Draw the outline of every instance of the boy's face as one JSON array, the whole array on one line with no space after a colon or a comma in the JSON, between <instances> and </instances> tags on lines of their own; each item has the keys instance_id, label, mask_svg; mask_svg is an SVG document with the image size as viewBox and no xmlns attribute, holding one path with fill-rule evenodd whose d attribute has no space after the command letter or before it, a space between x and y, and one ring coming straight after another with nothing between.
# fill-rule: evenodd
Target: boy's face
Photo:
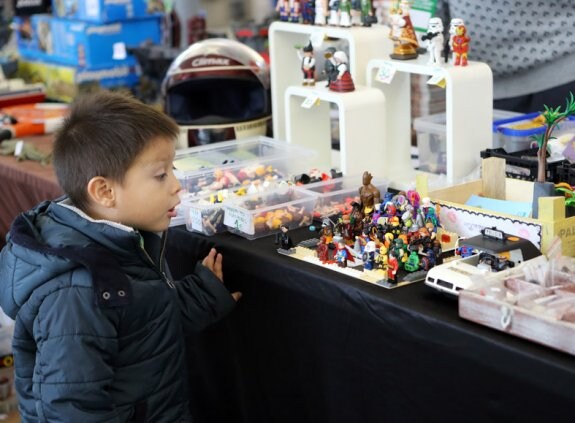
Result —
<instances>
[{"instance_id":1,"label":"boy's face","mask_svg":"<svg viewBox=\"0 0 575 423\"><path fill-rule=\"evenodd\" d=\"M176 216L175 207L181 202L178 193L181 189L181 185L174 175L173 168L173 162L175 154L175 146L171 140L161 138L154 141L136 157L135 161L128 170L122 183L117 185L115 189L116 196L115 207L116 220L123 224L139 230L154 232L164 231L168 228L171 218Z\"/></svg>"}]
</instances>

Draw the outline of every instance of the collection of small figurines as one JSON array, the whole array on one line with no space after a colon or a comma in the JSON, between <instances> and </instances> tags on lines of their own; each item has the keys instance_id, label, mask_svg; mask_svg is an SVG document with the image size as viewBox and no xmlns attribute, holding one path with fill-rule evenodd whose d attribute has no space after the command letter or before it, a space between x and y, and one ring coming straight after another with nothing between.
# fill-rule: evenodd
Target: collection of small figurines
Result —
<instances>
[{"instance_id":1,"label":"collection of small figurines","mask_svg":"<svg viewBox=\"0 0 575 423\"><path fill-rule=\"evenodd\" d=\"M346 27L357 26L364 26L368 27L377 22L376 11L372 4L372 0L281 0L277 0L276 5L276 12L278 13L280 21L286 22L310 24L321 26L325 25Z\"/></svg>"},{"instance_id":2,"label":"collection of small figurines","mask_svg":"<svg viewBox=\"0 0 575 423\"><path fill-rule=\"evenodd\" d=\"M421 199L416 191L399 192L395 194L387 192L382 196L378 188L372 184L372 174L366 171L363 175L362 184L358 190L359 202L352 202L351 210L329 217L324 217L317 238L313 244L308 240L297 245L315 249L316 260L325 265L333 264L340 268L362 266L363 272L376 272L378 279L392 286L401 281L412 281L422 279L426 271L441 261L442 247L436 233L440 225L437 211L428 198Z\"/></svg>"}]
</instances>

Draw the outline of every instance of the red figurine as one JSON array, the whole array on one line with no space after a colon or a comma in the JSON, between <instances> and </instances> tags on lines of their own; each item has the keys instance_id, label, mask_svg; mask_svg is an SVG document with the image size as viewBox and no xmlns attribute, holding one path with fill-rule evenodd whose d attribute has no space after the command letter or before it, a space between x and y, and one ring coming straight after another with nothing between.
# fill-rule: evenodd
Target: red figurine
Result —
<instances>
[{"instance_id":1,"label":"red figurine","mask_svg":"<svg viewBox=\"0 0 575 423\"><path fill-rule=\"evenodd\" d=\"M316 248L316 252L319 260L323 263L326 263L330 261L329 252L329 245L325 236L321 236L319 240L319 242Z\"/></svg>"},{"instance_id":2,"label":"red figurine","mask_svg":"<svg viewBox=\"0 0 575 423\"><path fill-rule=\"evenodd\" d=\"M470 38L466 32L466 28L462 20L460 24L453 27L454 33L450 40L451 47L453 52L453 64L456 66L467 66L468 62L468 54Z\"/></svg>"},{"instance_id":3,"label":"red figurine","mask_svg":"<svg viewBox=\"0 0 575 423\"><path fill-rule=\"evenodd\" d=\"M355 90L355 86L348 68L348 58L345 52L341 51L336 51L333 55L334 60L336 64L336 68L338 73L336 80L331 82L329 86L330 90L338 92L350 92Z\"/></svg>"}]
</instances>

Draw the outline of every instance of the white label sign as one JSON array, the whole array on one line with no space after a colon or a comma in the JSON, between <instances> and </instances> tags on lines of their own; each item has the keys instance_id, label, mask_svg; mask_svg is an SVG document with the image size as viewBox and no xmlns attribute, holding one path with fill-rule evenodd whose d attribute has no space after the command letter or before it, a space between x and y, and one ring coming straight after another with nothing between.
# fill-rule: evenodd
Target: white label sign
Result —
<instances>
[{"instance_id":1,"label":"white label sign","mask_svg":"<svg viewBox=\"0 0 575 423\"><path fill-rule=\"evenodd\" d=\"M201 210L197 208L190 207L188 213L188 217L191 224L192 229L202 232L203 230L203 223Z\"/></svg>"},{"instance_id":2,"label":"white label sign","mask_svg":"<svg viewBox=\"0 0 575 423\"><path fill-rule=\"evenodd\" d=\"M225 206L224 209L225 211L224 224L229 227L233 228L249 235L254 235L255 233L253 218L252 214L245 210L227 206Z\"/></svg>"},{"instance_id":3,"label":"white label sign","mask_svg":"<svg viewBox=\"0 0 575 423\"><path fill-rule=\"evenodd\" d=\"M310 109L311 108L317 104L319 104L319 96L316 94L312 94L308 96L307 96L304 101L301 105L302 108Z\"/></svg>"},{"instance_id":4,"label":"white label sign","mask_svg":"<svg viewBox=\"0 0 575 423\"><path fill-rule=\"evenodd\" d=\"M391 83L396 72L396 68L392 63L388 62L385 63L385 64L380 67L374 79L380 82L388 84Z\"/></svg>"}]
</instances>

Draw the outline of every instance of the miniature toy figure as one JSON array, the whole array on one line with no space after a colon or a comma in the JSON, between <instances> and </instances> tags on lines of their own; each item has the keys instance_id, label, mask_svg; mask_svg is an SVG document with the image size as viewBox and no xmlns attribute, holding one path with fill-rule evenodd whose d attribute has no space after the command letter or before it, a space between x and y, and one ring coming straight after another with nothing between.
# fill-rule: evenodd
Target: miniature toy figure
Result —
<instances>
[{"instance_id":1,"label":"miniature toy figure","mask_svg":"<svg viewBox=\"0 0 575 423\"><path fill-rule=\"evenodd\" d=\"M300 0L289 0L290 6L290 12L289 21L293 23L299 23L299 22L301 15Z\"/></svg>"},{"instance_id":2,"label":"miniature toy figure","mask_svg":"<svg viewBox=\"0 0 575 423\"><path fill-rule=\"evenodd\" d=\"M449 33L449 37L445 44L444 51L444 55L445 63L449 63L449 56L452 50L452 39L456 34L456 28L459 26L464 25L464 21L460 18L452 18L450 22Z\"/></svg>"},{"instance_id":3,"label":"miniature toy figure","mask_svg":"<svg viewBox=\"0 0 575 423\"><path fill-rule=\"evenodd\" d=\"M326 263L330 261L329 246L325 236L321 236L319 240L319 242L316 247L316 253L318 258L322 263Z\"/></svg>"},{"instance_id":4,"label":"miniature toy figure","mask_svg":"<svg viewBox=\"0 0 575 423\"><path fill-rule=\"evenodd\" d=\"M395 5L390 12L391 28L390 37L394 42L394 48L393 53L389 55L392 59L405 60L414 59L418 57L417 49L418 47L418 43L409 12L410 5L407 0L395 1Z\"/></svg>"},{"instance_id":5,"label":"miniature toy figure","mask_svg":"<svg viewBox=\"0 0 575 423\"><path fill-rule=\"evenodd\" d=\"M315 16L314 21L315 25L323 26L326 25L326 21L328 12L328 0L316 0L315 3Z\"/></svg>"},{"instance_id":6,"label":"miniature toy figure","mask_svg":"<svg viewBox=\"0 0 575 423\"><path fill-rule=\"evenodd\" d=\"M366 244L362 257L364 263L363 266L365 270L373 270L375 267L375 259L376 245L374 241L370 241Z\"/></svg>"},{"instance_id":7,"label":"miniature toy figure","mask_svg":"<svg viewBox=\"0 0 575 423\"><path fill-rule=\"evenodd\" d=\"M278 0L276 4L276 6L275 10L279 13L280 21L286 22L289 20L289 16L290 8L289 0Z\"/></svg>"},{"instance_id":8,"label":"miniature toy figure","mask_svg":"<svg viewBox=\"0 0 575 423\"><path fill-rule=\"evenodd\" d=\"M338 73L336 80L331 82L329 86L330 90L338 92L350 92L355 90L355 86L348 68L348 59L346 54L342 51L336 51L333 56L336 64L336 68Z\"/></svg>"},{"instance_id":9,"label":"miniature toy figure","mask_svg":"<svg viewBox=\"0 0 575 423\"><path fill-rule=\"evenodd\" d=\"M441 54L444 47L444 38L443 34L444 28L441 18L434 17L429 19L427 31L422 37L422 41L426 42L427 51L429 55L428 64L435 65L439 65L441 62Z\"/></svg>"},{"instance_id":10,"label":"miniature toy figure","mask_svg":"<svg viewBox=\"0 0 575 423\"><path fill-rule=\"evenodd\" d=\"M302 13L301 11L302 18L302 22L305 24L313 24L315 19L315 1L313 0L303 0Z\"/></svg>"},{"instance_id":11,"label":"miniature toy figure","mask_svg":"<svg viewBox=\"0 0 575 423\"><path fill-rule=\"evenodd\" d=\"M466 27L461 20L461 24L454 27L454 31L455 33L450 39L451 48L453 52L453 64L456 66L467 66L468 62L468 54L470 38L466 32Z\"/></svg>"},{"instance_id":12,"label":"miniature toy figure","mask_svg":"<svg viewBox=\"0 0 575 423\"><path fill-rule=\"evenodd\" d=\"M346 27L350 27L351 25L351 4L350 0L340 0L339 3L339 26Z\"/></svg>"},{"instance_id":13,"label":"miniature toy figure","mask_svg":"<svg viewBox=\"0 0 575 423\"><path fill-rule=\"evenodd\" d=\"M373 24L377 23L377 19L373 13L372 0L360 0L361 22L362 26L369 27Z\"/></svg>"},{"instance_id":14,"label":"miniature toy figure","mask_svg":"<svg viewBox=\"0 0 575 423\"><path fill-rule=\"evenodd\" d=\"M384 245L383 244L379 247L379 251L375 261L377 268L382 270L387 273L388 263L388 248Z\"/></svg>"},{"instance_id":15,"label":"miniature toy figure","mask_svg":"<svg viewBox=\"0 0 575 423\"><path fill-rule=\"evenodd\" d=\"M289 227L285 224L280 224L280 232L277 233L276 236L275 244L279 244L281 250L291 251L294 247L293 242L289 234Z\"/></svg>"},{"instance_id":16,"label":"miniature toy figure","mask_svg":"<svg viewBox=\"0 0 575 423\"><path fill-rule=\"evenodd\" d=\"M328 25L333 26L338 26L339 24L339 0L329 0L328 3Z\"/></svg>"},{"instance_id":17,"label":"miniature toy figure","mask_svg":"<svg viewBox=\"0 0 575 423\"><path fill-rule=\"evenodd\" d=\"M396 276L397 278L397 273L399 269L399 263L397 258L391 250L388 255L387 262L387 278L390 283L397 283Z\"/></svg>"},{"instance_id":18,"label":"miniature toy figure","mask_svg":"<svg viewBox=\"0 0 575 423\"><path fill-rule=\"evenodd\" d=\"M371 183L372 179L371 172L365 171L363 175L363 185L359 188L359 192L362 209L363 213L366 217L367 215L371 216L373 213L375 204L381 202L381 195L379 189Z\"/></svg>"},{"instance_id":19,"label":"miniature toy figure","mask_svg":"<svg viewBox=\"0 0 575 423\"><path fill-rule=\"evenodd\" d=\"M314 50L310 40L307 46L303 47L302 52L298 49L298 56L301 61L301 67L303 74L303 86L315 86L315 68L316 60L314 56Z\"/></svg>"},{"instance_id":20,"label":"miniature toy figure","mask_svg":"<svg viewBox=\"0 0 575 423\"><path fill-rule=\"evenodd\" d=\"M344 242L338 242L337 246L337 250L335 258L339 267L347 267L347 261L354 262L355 260L348 246L346 246Z\"/></svg>"},{"instance_id":21,"label":"miniature toy figure","mask_svg":"<svg viewBox=\"0 0 575 423\"><path fill-rule=\"evenodd\" d=\"M354 234L350 216L349 214L344 214L341 218L340 222L338 222L337 228L343 239L343 242L347 245L353 245L355 237Z\"/></svg>"},{"instance_id":22,"label":"miniature toy figure","mask_svg":"<svg viewBox=\"0 0 575 423\"><path fill-rule=\"evenodd\" d=\"M325 60L324 63L324 68L323 72L327 77L327 82L326 87L329 87L331 83L337 79L338 72L337 65L333 56L336 51L335 47L329 47L325 50L324 55Z\"/></svg>"}]
</instances>

